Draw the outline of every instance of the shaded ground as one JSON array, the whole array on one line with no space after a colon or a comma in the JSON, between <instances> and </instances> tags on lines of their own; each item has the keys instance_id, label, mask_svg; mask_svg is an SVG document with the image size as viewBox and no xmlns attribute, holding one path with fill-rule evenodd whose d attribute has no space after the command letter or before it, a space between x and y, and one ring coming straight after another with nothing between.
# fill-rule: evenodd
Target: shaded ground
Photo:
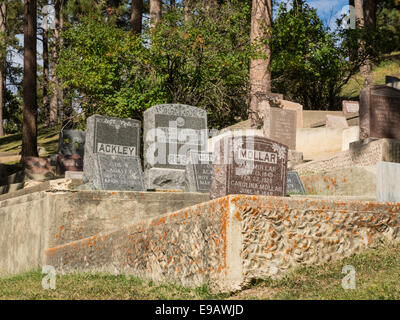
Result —
<instances>
[{"instance_id":1,"label":"shaded ground","mask_svg":"<svg viewBox=\"0 0 400 320\"><path fill-rule=\"evenodd\" d=\"M194 289L189 289L174 285L168 284L157 285L150 281L120 275L94 274L80 274L57 276L55 290L43 290L41 283L44 276L39 271L6 278L0 278L0 299L113 299L122 300L135 299L139 300L152 299L276 299L368 299L400 299L400 244L381 243L374 248L339 262L325 264L321 266L305 267L296 270L281 280L271 280L255 281L249 288L238 293L214 295L205 286ZM347 275L342 273L342 268L347 265L353 266L356 272L356 289L345 290L342 286L342 280Z\"/></svg>"}]
</instances>

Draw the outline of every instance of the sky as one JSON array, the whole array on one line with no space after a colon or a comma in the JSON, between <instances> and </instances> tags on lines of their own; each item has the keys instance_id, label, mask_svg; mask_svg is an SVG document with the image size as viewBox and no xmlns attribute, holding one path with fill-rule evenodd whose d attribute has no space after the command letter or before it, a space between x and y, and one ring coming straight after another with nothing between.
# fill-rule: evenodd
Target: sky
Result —
<instances>
[{"instance_id":1,"label":"sky","mask_svg":"<svg viewBox=\"0 0 400 320\"><path fill-rule=\"evenodd\" d=\"M333 25L336 20L336 16L340 15L340 14L345 6L348 5L348 0L307 0L306 2L312 7L316 9L319 16L326 25ZM12 60L16 64L22 64L23 60L21 56L14 56ZM38 41L38 46L37 50L40 55L42 52L42 45L40 41ZM18 36L20 42L23 46L23 35ZM37 63L42 64L40 58ZM288 1L286 0L278 0L281 1Z\"/></svg>"}]
</instances>

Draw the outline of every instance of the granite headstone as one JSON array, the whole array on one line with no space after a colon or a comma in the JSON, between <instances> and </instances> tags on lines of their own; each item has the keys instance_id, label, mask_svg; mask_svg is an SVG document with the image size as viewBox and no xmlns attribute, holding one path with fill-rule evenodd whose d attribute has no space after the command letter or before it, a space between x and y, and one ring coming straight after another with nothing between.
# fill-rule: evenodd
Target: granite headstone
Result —
<instances>
[{"instance_id":1,"label":"granite headstone","mask_svg":"<svg viewBox=\"0 0 400 320\"><path fill-rule=\"evenodd\" d=\"M304 195L306 194L304 186L300 178L298 173L295 171L288 171L287 176L287 194L290 195Z\"/></svg>"},{"instance_id":2,"label":"granite headstone","mask_svg":"<svg viewBox=\"0 0 400 320\"><path fill-rule=\"evenodd\" d=\"M386 85L400 90L400 79L396 77L390 76L386 76Z\"/></svg>"},{"instance_id":3,"label":"granite headstone","mask_svg":"<svg viewBox=\"0 0 400 320\"><path fill-rule=\"evenodd\" d=\"M85 131L77 130L62 130L59 135L59 141L58 154L65 155L69 156L77 154L83 157L84 153L85 137Z\"/></svg>"},{"instance_id":4,"label":"granite headstone","mask_svg":"<svg viewBox=\"0 0 400 320\"><path fill-rule=\"evenodd\" d=\"M360 140L371 138L387 138L400 140L400 90L384 85L378 86L369 86L361 91L360 100Z\"/></svg>"},{"instance_id":5,"label":"granite headstone","mask_svg":"<svg viewBox=\"0 0 400 320\"><path fill-rule=\"evenodd\" d=\"M223 138L216 143L214 153L213 175L211 189L211 198L213 199L225 196L231 194L242 194L276 196L286 196L287 170L288 147L280 143L261 136L239 136L231 135Z\"/></svg>"},{"instance_id":6,"label":"granite headstone","mask_svg":"<svg viewBox=\"0 0 400 320\"><path fill-rule=\"evenodd\" d=\"M141 191L145 190L143 178L142 174L141 161L139 157L141 122L137 120L106 117L98 115L94 115L87 119L86 141L85 146L84 169L84 182L90 185L93 189L102 190L132 190Z\"/></svg>"},{"instance_id":7,"label":"granite headstone","mask_svg":"<svg viewBox=\"0 0 400 320\"><path fill-rule=\"evenodd\" d=\"M330 114L326 115L326 128L337 129L341 129L350 127L349 126L346 117L342 116L340 116L328 115Z\"/></svg>"},{"instance_id":8,"label":"granite headstone","mask_svg":"<svg viewBox=\"0 0 400 320\"><path fill-rule=\"evenodd\" d=\"M205 110L192 106L177 104L166 104L154 106L144 112L144 161L146 181L148 189L183 189L185 186L185 171L187 160L187 152L191 150L202 152L208 152L207 115Z\"/></svg>"},{"instance_id":9,"label":"granite headstone","mask_svg":"<svg viewBox=\"0 0 400 320\"><path fill-rule=\"evenodd\" d=\"M291 101L286 100L282 100L280 101L282 109L292 110L296 111L297 124L297 128L302 128L304 127L303 118L303 107L302 105Z\"/></svg>"},{"instance_id":10,"label":"granite headstone","mask_svg":"<svg viewBox=\"0 0 400 320\"><path fill-rule=\"evenodd\" d=\"M359 102L357 101L348 101L344 100L342 103L342 110L344 115L346 116L360 112L359 111Z\"/></svg>"},{"instance_id":11,"label":"granite headstone","mask_svg":"<svg viewBox=\"0 0 400 320\"><path fill-rule=\"evenodd\" d=\"M296 150L296 140L297 118L297 111L280 108L272 107L271 108L268 102L262 102L262 109L264 113L264 135L268 138L275 141L279 142L287 146L291 150Z\"/></svg>"},{"instance_id":12,"label":"granite headstone","mask_svg":"<svg viewBox=\"0 0 400 320\"><path fill-rule=\"evenodd\" d=\"M83 171L83 158L81 155L77 154L69 155L57 154L56 161L56 173L57 175L61 175L65 174L66 171Z\"/></svg>"},{"instance_id":13,"label":"granite headstone","mask_svg":"<svg viewBox=\"0 0 400 320\"><path fill-rule=\"evenodd\" d=\"M186 166L186 178L187 188L189 192L201 192L206 193L210 192L213 166L213 153L201 153L193 151L189 151L188 154L188 160Z\"/></svg>"}]
</instances>

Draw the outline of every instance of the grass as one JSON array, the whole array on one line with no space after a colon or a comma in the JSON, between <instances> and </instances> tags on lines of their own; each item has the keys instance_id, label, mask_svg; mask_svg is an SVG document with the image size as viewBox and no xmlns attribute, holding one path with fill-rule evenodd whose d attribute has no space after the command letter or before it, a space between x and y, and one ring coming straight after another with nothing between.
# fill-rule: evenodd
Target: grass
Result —
<instances>
[{"instance_id":1,"label":"grass","mask_svg":"<svg viewBox=\"0 0 400 320\"><path fill-rule=\"evenodd\" d=\"M228 295L213 295L206 286L190 289L171 284L156 284L151 281L144 280L129 276L104 274L76 274L56 276L56 290L49 289L45 290L42 286L42 280L44 276L40 271L36 271L5 278L0 278L0 299L5 300L11 299L32 300L111 300L167 300L174 299L181 300L204 299L221 299Z\"/></svg>"},{"instance_id":2,"label":"grass","mask_svg":"<svg viewBox=\"0 0 400 320\"><path fill-rule=\"evenodd\" d=\"M270 279L255 281L245 290L231 294L212 294L207 286L190 289L171 284L156 284L151 281L121 275L99 274L74 274L57 276L55 290L46 290L42 288L41 282L44 276L38 271L0 279L0 299L28 299L32 300L45 299L101 300L105 299L126 300L164 300L175 299L180 300L207 299L317 299L338 300L342 299L359 300L400 299L400 243L380 243L373 248L339 262L329 263L319 266L300 267L280 280ZM342 268L346 265L354 266L356 273L356 290L346 290L342 288L342 280L346 275L342 273Z\"/></svg>"},{"instance_id":3,"label":"grass","mask_svg":"<svg viewBox=\"0 0 400 320\"><path fill-rule=\"evenodd\" d=\"M381 300L385 299L396 300L400 299L400 244L396 243L381 243L374 248L366 251L358 255L354 255L342 261L333 263L329 263L319 266L300 267L280 280L274 280L270 279L254 282L251 287L235 295L234 298L243 299L262 299L307 300L311 299L332 300ZM347 265L354 266L356 273L356 288L345 290L342 286L342 279L347 275L342 273L342 268Z\"/></svg>"},{"instance_id":4,"label":"grass","mask_svg":"<svg viewBox=\"0 0 400 320\"><path fill-rule=\"evenodd\" d=\"M381 84L385 84L385 75L394 76L400 78L400 53L393 53L387 57L387 59L376 66L373 66L372 71L372 76L374 80L374 84L378 85ZM344 87L341 93L342 97L346 97L348 99L358 99L360 92L364 86L364 78L357 74L356 76L352 77L348 83Z\"/></svg>"},{"instance_id":5,"label":"grass","mask_svg":"<svg viewBox=\"0 0 400 320\"><path fill-rule=\"evenodd\" d=\"M58 144L58 139L60 128L58 127L46 127L40 126L38 129L38 147L44 148L48 154L57 152ZM21 150L22 142L21 137L22 139L21 133L17 133L4 136L5 137L0 137L0 153L20 154Z\"/></svg>"}]
</instances>

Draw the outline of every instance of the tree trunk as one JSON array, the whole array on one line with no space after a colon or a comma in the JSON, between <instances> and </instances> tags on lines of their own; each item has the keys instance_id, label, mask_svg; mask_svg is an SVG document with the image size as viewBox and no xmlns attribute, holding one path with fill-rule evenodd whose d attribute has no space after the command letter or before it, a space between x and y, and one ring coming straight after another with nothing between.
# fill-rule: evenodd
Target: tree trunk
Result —
<instances>
[{"instance_id":1,"label":"tree trunk","mask_svg":"<svg viewBox=\"0 0 400 320\"><path fill-rule=\"evenodd\" d=\"M143 0L132 0L131 9L130 25L131 31L137 34L141 34L142 29L142 25L143 5Z\"/></svg>"},{"instance_id":2,"label":"tree trunk","mask_svg":"<svg viewBox=\"0 0 400 320\"><path fill-rule=\"evenodd\" d=\"M173 11L175 9L176 5L176 1L174 0L170 0L170 10Z\"/></svg>"},{"instance_id":3,"label":"tree trunk","mask_svg":"<svg viewBox=\"0 0 400 320\"><path fill-rule=\"evenodd\" d=\"M271 92L271 50L270 45L263 44L260 48L261 52L267 57L265 58L252 59L250 65L250 100L249 117L253 127L260 127L260 119L263 118L258 106L259 102L257 96L258 92L266 94ZM251 32L251 43L257 43L262 40L271 38L272 14L272 0L253 0L252 5Z\"/></svg>"},{"instance_id":4,"label":"tree trunk","mask_svg":"<svg viewBox=\"0 0 400 320\"><path fill-rule=\"evenodd\" d=\"M377 1L375 0L364 0L364 15L365 25L368 27L372 28L376 27L376 15Z\"/></svg>"},{"instance_id":5,"label":"tree trunk","mask_svg":"<svg viewBox=\"0 0 400 320\"><path fill-rule=\"evenodd\" d=\"M48 39L48 26L44 24L43 29L43 111L46 125L49 125L49 95L48 97L49 91L49 60Z\"/></svg>"},{"instance_id":6,"label":"tree trunk","mask_svg":"<svg viewBox=\"0 0 400 320\"><path fill-rule=\"evenodd\" d=\"M184 20L187 21L190 19L191 11L191 0L184 0Z\"/></svg>"},{"instance_id":7,"label":"tree trunk","mask_svg":"<svg viewBox=\"0 0 400 320\"><path fill-rule=\"evenodd\" d=\"M50 106L49 121L50 125L56 125L58 120L58 115L59 93L59 82L57 77L55 73L55 70L57 66L59 45L60 45L60 18L61 0L55 0L54 4L55 6L55 27L53 35L52 57L51 66L51 89L52 93L50 102Z\"/></svg>"},{"instance_id":8,"label":"tree trunk","mask_svg":"<svg viewBox=\"0 0 400 320\"><path fill-rule=\"evenodd\" d=\"M6 29L7 5L6 1L2 1L0 8L0 28L1 38L0 73L0 137L4 135L3 120L4 122L3 115L3 111L5 103L6 83L6 69L7 49L6 36L7 38Z\"/></svg>"},{"instance_id":9,"label":"tree trunk","mask_svg":"<svg viewBox=\"0 0 400 320\"><path fill-rule=\"evenodd\" d=\"M357 22L359 27L363 27L364 25L364 18L363 7L362 0L355 0L353 1L355 8L355 13Z\"/></svg>"},{"instance_id":10,"label":"tree trunk","mask_svg":"<svg viewBox=\"0 0 400 320\"><path fill-rule=\"evenodd\" d=\"M162 0L150 0L150 28L152 29L161 22L162 8Z\"/></svg>"},{"instance_id":11,"label":"tree trunk","mask_svg":"<svg viewBox=\"0 0 400 320\"><path fill-rule=\"evenodd\" d=\"M36 93L37 85L36 81L37 77L36 71L37 67L36 46L36 38L37 34L36 25L37 21L36 16L36 0L24 0L24 65L23 88L23 100L24 104L23 111L22 138L22 160L26 157L31 156L38 157L37 146L37 98Z\"/></svg>"}]
</instances>

